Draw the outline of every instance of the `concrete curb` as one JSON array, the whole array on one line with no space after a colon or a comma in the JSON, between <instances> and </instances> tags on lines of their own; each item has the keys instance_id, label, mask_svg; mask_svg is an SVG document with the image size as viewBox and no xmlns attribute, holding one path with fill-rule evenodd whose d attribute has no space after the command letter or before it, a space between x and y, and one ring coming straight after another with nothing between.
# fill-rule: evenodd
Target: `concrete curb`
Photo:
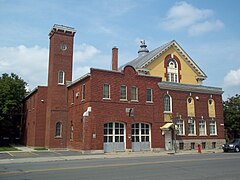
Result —
<instances>
[{"instance_id":1,"label":"concrete curb","mask_svg":"<svg viewBox=\"0 0 240 180\"><path fill-rule=\"evenodd\" d=\"M146 157L163 156L182 155L199 154L198 152L194 151L183 151L175 153L176 152L169 152L165 151L163 152L121 152L111 153L99 154L79 155L73 155L54 157L27 157L29 158L24 157L15 159L0 159L0 164L20 163L40 162L44 162L63 161L80 160L97 159L101 159L116 158L120 158L139 157ZM220 153L223 151L221 150L205 150L200 154Z\"/></svg>"}]
</instances>

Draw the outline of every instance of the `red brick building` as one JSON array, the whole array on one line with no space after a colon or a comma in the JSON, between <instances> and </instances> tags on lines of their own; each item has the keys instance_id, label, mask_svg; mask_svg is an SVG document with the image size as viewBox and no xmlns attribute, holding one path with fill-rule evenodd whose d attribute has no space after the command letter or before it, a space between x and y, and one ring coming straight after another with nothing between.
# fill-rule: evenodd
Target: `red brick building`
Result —
<instances>
[{"instance_id":1,"label":"red brick building","mask_svg":"<svg viewBox=\"0 0 240 180\"><path fill-rule=\"evenodd\" d=\"M50 148L65 148L97 152L127 151L162 150L171 150L175 147L180 150L197 148L198 143L204 148L218 148L224 141L224 135L222 101L222 88L209 87L201 85L206 76L190 57L186 54L176 41L172 41L152 51L148 50L143 40L139 50L139 57L118 69L118 49L113 47L112 70L90 69L90 73L72 82L72 70L73 42L75 29L63 26L54 25L49 34L50 40L49 68L48 77L48 87L39 86L26 97L24 103L24 138L26 146L42 146Z\"/></svg>"}]
</instances>

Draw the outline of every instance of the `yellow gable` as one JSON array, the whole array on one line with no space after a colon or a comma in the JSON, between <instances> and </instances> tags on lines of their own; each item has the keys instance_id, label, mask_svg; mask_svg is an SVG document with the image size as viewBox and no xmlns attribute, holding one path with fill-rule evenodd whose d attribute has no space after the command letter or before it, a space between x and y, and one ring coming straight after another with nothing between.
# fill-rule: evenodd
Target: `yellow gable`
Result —
<instances>
[{"instance_id":1,"label":"yellow gable","mask_svg":"<svg viewBox=\"0 0 240 180\"><path fill-rule=\"evenodd\" d=\"M185 52L175 40L173 40L151 51L148 50L145 41L141 41L140 48L138 52L138 57L119 68L120 70L127 65L134 67L140 74L148 74L152 76L158 76L162 77L162 81L166 81L178 83L197 85L203 83L201 82L207 78L205 74L189 56Z\"/></svg>"},{"instance_id":2,"label":"yellow gable","mask_svg":"<svg viewBox=\"0 0 240 180\"><path fill-rule=\"evenodd\" d=\"M163 81L167 81L167 77L166 73L167 71L165 65L164 67L165 59L168 55L169 55L173 57L176 56L180 62L179 68L181 67L180 71L179 69L180 81L178 82L186 84L191 84L195 85L198 84L197 78L197 74L194 71L186 62L178 52L172 47L171 47L163 53L157 58L145 67L146 68L149 70L149 74L153 76L161 76Z\"/></svg>"}]
</instances>

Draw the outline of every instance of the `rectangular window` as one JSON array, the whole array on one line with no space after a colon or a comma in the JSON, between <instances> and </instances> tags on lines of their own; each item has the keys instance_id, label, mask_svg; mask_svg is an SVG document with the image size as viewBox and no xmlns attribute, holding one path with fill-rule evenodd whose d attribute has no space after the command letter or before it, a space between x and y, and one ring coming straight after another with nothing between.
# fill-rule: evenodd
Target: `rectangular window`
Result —
<instances>
[{"instance_id":1,"label":"rectangular window","mask_svg":"<svg viewBox=\"0 0 240 180\"><path fill-rule=\"evenodd\" d=\"M73 132L74 128L73 130L73 125L71 125L70 132L70 141L73 141Z\"/></svg>"},{"instance_id":2,"label":"rectangular window","mask_svg":"<svg viewBox=\"0 0 240 180\"><path fill-rule=\"evenodd\" d=\"M172 73L170 73L171 77L171 82L175 82L174 78L174 74Z\"/></svg>"},{"instance_id":3,"label":"rectangular window","mask_svg":"<svg viewBox=\"0 0 240 180\"><path fill-rule=\"evenodd\" d=\"M146 94L147 98L146 96L147 99L147 102L153 102L152 97L152 89L148 88L147 87Z\"/></svg>"},{"instance_id":4,"label":"rectangular window","mask_svg":"<svg viewBox=\"0 0 240 180\"><path fill-rule=\"evenodd\" d=\"M127 87L125 85L121 85L120 90L120 100L127 100Z\"/></svg>"},{"instance_id":5,"label":"rectangular window","mask_svg":"<svg viewBox=\"0 0 240 180\"><path fill-rule=\"evenodd\" d=\"M176 121L178 122L176 123L178 130L178 135L181 135L179 136L184 135L185 135L184 125L184 121L181 119Z\"/></svg>"},{"instance_id":6,"label":"rectangular window","mask_svg":"<svg viewBox=\"0 0 240 180\"><path fill-rule=\"evenodd\" d=\"M178 79L177 74L174 74L175 83L176 82L178 82Z\"/></svg>"},{"instance_id":7,"label":"rectangular window","mask_svg":"<svg viewBox=\"0 0 240 180\"><path fill-rule=\"evenodd\" d=\"M206 149L206 142L202 142L202 149Z\"/></svg>"},{"instance_id":8,"label":"rectangular window","mask_svg":"<svg viewBox=\"0 0 240 180\"><path fill-rule=\"evenodd\" d=\"M82 100L85 100L85 84L83 84L82 87Z\"/></svg>"},{"instance_id":9,"label":"rectangular window","mask_svg":"<svg viewBox=\"0 0 240 180\"><path fill-rule=\"evenodd\" d=\"M212 120L211 120L209 124L209 127L210 135L217 135L216 126L216 121Z\"/></svg>"},{"instance_id":10,"label":"rectangular window","mask_svg":"<svg viewBox=\"0 0 240 180\"><path fill-rule=\"evenodd\" d=\"M193 150L191 149L195 149L195 143L193 142L192 141L190 149Z\"/></svg>"},{"instance_id":11,"label":"rectangular window","mask_svg":"<svg viewBox=\"0 0 240 180\"><path fill-rule=\"evenodd\" d=\"M74 95L74 90L72 90L72 104L74 104L74 97L75 93Z\"/></svg>"},{"instance_id":12,"label":"rectangular window","mask_svg":"<svg viewBox=\"0 0 240 180\"><path fill-rule=\"evenodd\" d=\"M134 101L138 101L138 91L137 87L132 87L131 90L131 100Z\"/></svg>"},{"instance_id":13,"label":"rectangular window","mask_svg":"<svg viewBox=\"0 0 240 180\"><path fill-rule=\"evenodd\" d=\"M185 143L181 142L179 144L179 150L184 150L184 144Z\"/></svg>"},{"instance_id":14,"label":"rectangular window","mask_svg":"<svg viewBox=\"0 0 240 180\"><path fill-rule=\"evenodd\" d=\"M64 72L63 71L59 71L58 74L58 84L64 84Z\"/></svg>"},{"instance_id":15,"label":"rectangular window","mask_svg":"<svg viewBox=\"0 0 240 180\"><path fill-rule=\"evenodd\" d=\"M103 99L110 99L110 85L108 84L104 84L103 87Z\"/></svg>"},{"instance_id":16,"label":"rectangular window","mask_svg":"<svg viewBox=\"0 0 240 180\"><path fill-rule=\"evenodd\" d=\"M55 131L55 137L59 138L62 137L62 123L61 122L57 122L56 124Z\"/></svg>"},{"instance_id":17,"label":"rectangular window","mask_svg":"<svg viewBox=\"0 0 240 180\"><path fill-rule=\"evenodd\" d=\"M212 149L215 149L216 147L216 142L212 142Z\"/></svg>"},{"instance_id":18,"label":"rectangular window","mask_svg":"<svg viewBox=\"0 0 240 180\"><path fill-rule=\"evenodd\" d=\"M189 135L192 136L190 135L195 136L196 135L195 122L195 120L189 119L188 122L188 135Z\"/></svg>"},{"instance_id":19,"label":"rectangular window","mask_svg":"<svg viewBox=\"0 0 240 180\"><path fill-rule=\"evenodd\" d=\"M199 135L201 136L205 136L206 134L206 121L204 120L200 120L199 123Z\"/></svg>"}]
</instances>

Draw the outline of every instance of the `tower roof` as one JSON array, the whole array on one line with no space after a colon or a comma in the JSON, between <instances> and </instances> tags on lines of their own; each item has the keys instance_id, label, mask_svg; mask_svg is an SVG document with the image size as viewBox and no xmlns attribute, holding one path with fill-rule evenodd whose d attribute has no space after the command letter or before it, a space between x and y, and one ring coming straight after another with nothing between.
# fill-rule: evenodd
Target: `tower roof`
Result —
<instances>
[{"instance_id":1,"label":"tower roof","mask_svg":"<svg viewBox=\"0 0 240 180\"><path fill-rule=\"evenodd\" d=\"M49 33L49 37L50 37L56 32L67 33L65 34L73 35L77 32L76 31L73 27L70 27L62 25L54 24Z\"/></svg>"}]
</instances>

